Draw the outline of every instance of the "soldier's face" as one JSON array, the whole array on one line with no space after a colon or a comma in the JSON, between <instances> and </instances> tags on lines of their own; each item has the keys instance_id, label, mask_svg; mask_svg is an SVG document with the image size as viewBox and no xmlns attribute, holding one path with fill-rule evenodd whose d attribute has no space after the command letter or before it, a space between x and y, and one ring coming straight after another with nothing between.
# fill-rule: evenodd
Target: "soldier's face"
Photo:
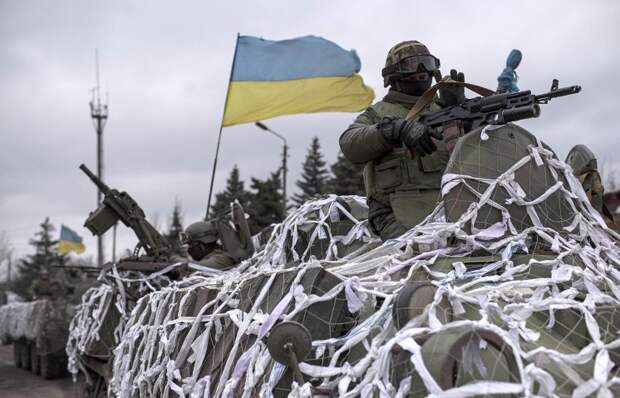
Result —
<instances>
[{"instance_id":1,"label":"soldier's face","mask_svg":"<svg viewBox=\"0 0 620 398\"><path fill-rule=\"evenodd\" d=\"M203 242L199 241L191 241L188 246L188 254L196 261L200 261L214 250L218 246L215 244L207 244Z\"/></svg>"},{"instance_id":2,"label":"soldier's face","mask_svg":"<svg viewBox=\"0 0 620 398\"><path fill-rule=\"evenodd\" d=\"M402 92L406 94L418 96L423 94L427 90L430 88L432 81L432 76L429 72L423 71L421 72L413 73L402 77L398 80L394 82L394 88L398 91Z\"/></svg>"},{"instance_id":3,"label":"soldier's face","mask_svg":"<svg viewBox=\"0 0 620 398\"><path fill-rule=\"evenodd\" d=\"M423 72L419 72L410 74L401 78L401 81L407 82L422 81L430 81L431 79L431 74L425 71Z\"/></svg>"}]
</instances>

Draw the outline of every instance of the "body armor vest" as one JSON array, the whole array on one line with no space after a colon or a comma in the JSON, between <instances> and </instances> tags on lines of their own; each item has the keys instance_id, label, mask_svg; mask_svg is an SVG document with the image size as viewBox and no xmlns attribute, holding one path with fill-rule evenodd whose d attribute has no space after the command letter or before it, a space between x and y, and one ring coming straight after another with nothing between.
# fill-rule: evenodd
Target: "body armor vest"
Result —
<instances>
[{"instance_id":1,"label":"body armor vest","mask_svg":"<svg viewBox=\"0 0 620 398\"><path fill-rule=\"evenodd\" d=\"M442 174L448 162L449 153L444 141L434 140L438 151L423 157L413 155L409 149L405 147L397 148L385 155L366 164L364 170L364 180L367 196L377 199L390 205L397 219L407 227L412 227L424 219L434 208L440 198L440 190ZM382 101L370 107L375 111L379 118L386 116L393 116L405 118L410 110L410 106ZM431 109L438 108L437 104L432 104Z\"/></svg>"}]
</instances>

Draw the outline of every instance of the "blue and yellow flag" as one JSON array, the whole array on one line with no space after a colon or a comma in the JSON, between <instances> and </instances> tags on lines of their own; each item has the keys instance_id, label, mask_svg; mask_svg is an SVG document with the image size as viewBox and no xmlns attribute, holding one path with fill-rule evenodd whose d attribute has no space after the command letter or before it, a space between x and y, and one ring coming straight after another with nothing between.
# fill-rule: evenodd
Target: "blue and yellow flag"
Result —
<instances>
[{"instance_id":1,"label":"blue and yellow flag","mask_svg":"<svg viewBox=\"0 0 620 398\"><path fill-rule=\"evenodd\" d=\"M374 97L373 89L365 85L359 73L362 64L354 50L347 51L332 42L316 36L306 36L289 40L273 41L250 36L239 36L237 44L223 121L223 126L252 122L288 114L335 111L340 112L354 112L362 110L370 105Z\"/></svg>"},{"instance_id":2,"label":"blue and yellow flag","mask_svg":"<svg viewBox=\"0 0 620 398\"><path fill-rule=\"evenodd\" d=\"M58 245L58 253L61 255L66 254L73 251L79 254L83 253L85 250L85 246L82 242L82 238L75 232L67 227L63 225L61 225L60 237Z\"/></svg>"}]
</instances>

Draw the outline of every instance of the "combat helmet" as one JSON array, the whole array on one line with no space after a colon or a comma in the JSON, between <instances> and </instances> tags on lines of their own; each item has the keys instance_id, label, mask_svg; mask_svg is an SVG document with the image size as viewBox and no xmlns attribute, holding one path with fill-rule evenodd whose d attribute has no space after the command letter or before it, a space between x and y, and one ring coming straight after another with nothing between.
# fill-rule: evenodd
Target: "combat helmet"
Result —
<instances>
[{"instance_id":1,"label":"combat helmet","mask_svg":"<svg viewBox=\"0 0 620 398\"><path fill-rule=\"evenodd\" d=\"M569 152L566 159L566 163L570 165L573 170L574 174L578 176L583 174L587 172L596 171L598 170L597 162L596 158L590 149L586 146L581 144L573 147Z\"/></svg>"},{"instance_id":2,"label":"combat helmet","mask_svg":"<svg viewBox=\"0 0 620 398\"><path fill-rule=\"evenodd\" d=\"M218 239L219 235L218 231L216 227L212 222L204 221L200 221L192 224L187 227L183 235L183 239L185 243L193 242L198 241L207 244L215 243Z\"/></svg>"},{"instance_id":3,"label":"combat helmet","mask_svg":"<svg viewBox=\"0 0 620 398\"><path fill-rule=\"evenodd\" d=\"M384 79L384 86L386 87L401 76L407 74L418 72L420 67L423 66L425 70L431 73L438 80L441 76L439 70L440 64L440 60L431 54L427 47L418 41L413 40L401 42L392 47L388 53L385 66L382 70L382 75Z\"/></svg>"}]
</instances>

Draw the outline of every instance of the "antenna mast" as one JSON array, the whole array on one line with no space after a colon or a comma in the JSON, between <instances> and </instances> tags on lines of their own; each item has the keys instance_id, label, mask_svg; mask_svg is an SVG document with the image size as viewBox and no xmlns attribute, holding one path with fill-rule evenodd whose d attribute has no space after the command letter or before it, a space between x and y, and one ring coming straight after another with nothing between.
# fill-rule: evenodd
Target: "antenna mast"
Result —
<instances>
[{"instance_id":1,"label":"antenna mast","mask_svg":"<svg viewBox=\"0 0 620 398\"><path fill-rule=\"evenodd\" d=\"M92 89L92 96L89 104L90 106L91 116L97 137L97 176L103 180L103 133L108 115L107 97L105 103L101 104L99 66L98 49L95 49L96 79L96 87ZM102 267L104 261L103 238L102 236L98 236L98 251L97 262L99 267ZM101 205L102 194L101 190L97 189L97 206Z\"/></svg>"}]
</instances>

